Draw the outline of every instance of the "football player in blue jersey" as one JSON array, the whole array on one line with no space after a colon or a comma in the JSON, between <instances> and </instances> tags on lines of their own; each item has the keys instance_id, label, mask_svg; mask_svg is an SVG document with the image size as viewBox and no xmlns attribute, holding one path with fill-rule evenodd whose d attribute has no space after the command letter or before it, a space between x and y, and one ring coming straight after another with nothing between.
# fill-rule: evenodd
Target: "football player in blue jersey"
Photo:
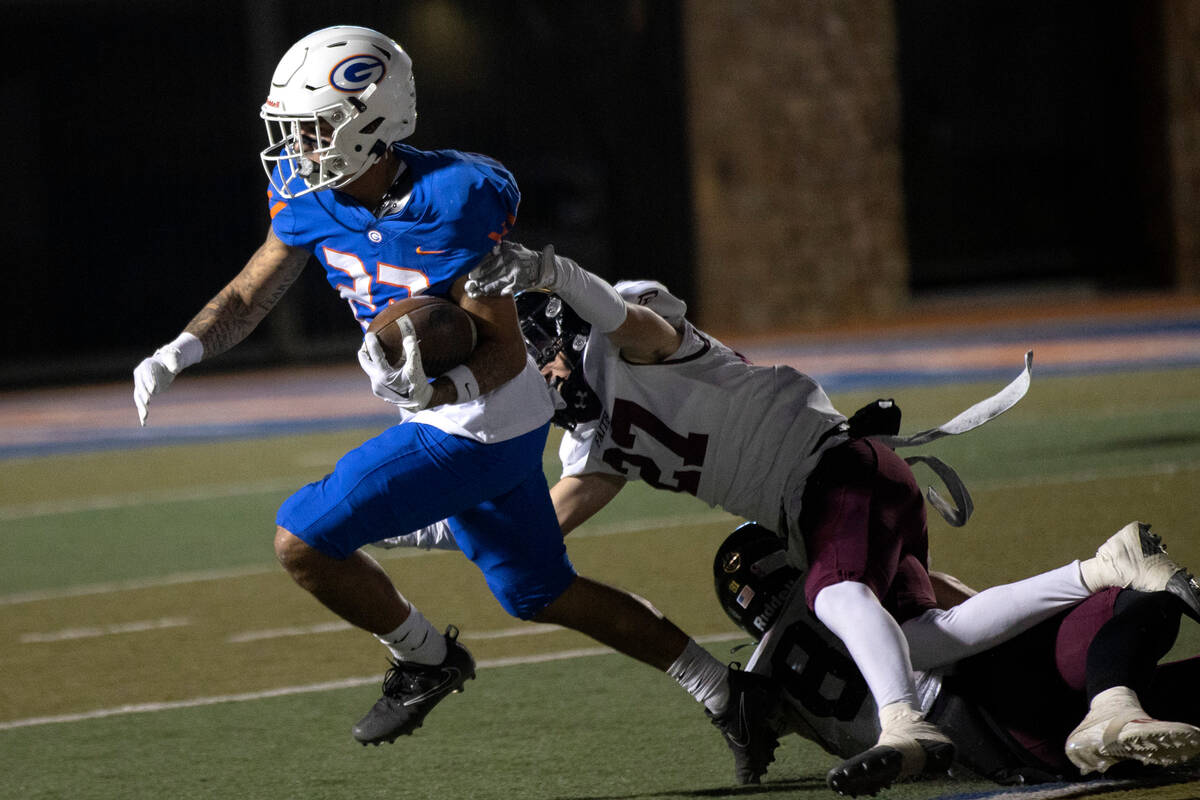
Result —
<instances>
[{"instance_id":1,"label":"football player in blue jersey","mask_svg":"<svg viewBox=\"0 0 1200 800\"><path fill-rule=\"evenodd\" d=\"M270 143L260 156L269 177L270 230L242 270L193 318L177 338L140 363L134 371L134 401L144 426L151 396L166 389L182 369L229 349L254 330L314 255L363 328L390 302L420 293L447 297L470 314L477 328L478 346L465 363L432 381L427 380L414 334L404 337L404 366L389 365L374 334L366 332L359 358L376 394L400 407L401 422L344 455L331 474L291 495L277 512L276 556L296 582L342 618L378 637L394 656L379 701L352 729L357 741L377 744L413 732L436 703L474 676L474 662L451 625L443 635L399 593L381 566L359 549L389 531L406 533L447 517L461 550L480 568L501 605L515 617L568 626L665 672L693 641L635 595L578 576L568 559L541 466L554 401L535 364L527 355L512 297L468 297L463 289L468 271L499 243L515 221L520 193L510 172L490 158L447 150L426 152L399 143L412 132L417 118L410 57L391 38L370 29L344 26L319 30L291 46L277 66L262 112ZM702 650L690 667L692 692L712 708L731 708L724 730L738 759L746 760L748 713L775 705L766 678L736 675Z\"/></svg>"}]
</instances>

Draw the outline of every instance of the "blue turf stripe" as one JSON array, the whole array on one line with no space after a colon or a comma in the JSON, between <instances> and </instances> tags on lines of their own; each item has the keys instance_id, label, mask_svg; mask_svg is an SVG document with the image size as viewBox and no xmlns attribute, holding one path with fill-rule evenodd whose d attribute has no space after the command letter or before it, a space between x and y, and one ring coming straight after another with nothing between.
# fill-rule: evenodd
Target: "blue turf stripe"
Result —
<instances>
[{"instance_id":1,"label":"blue turf stripe","mask_svg":"<svg viewBox=\"0 0 1200 800\"><path fill-rule=\"evenodd\" d=\"M907 387L1011 379L1015 371L1012 366L982 368L955 368L951 370L881 370L877 371L863 370L837 372L815 376L828 393L835 393L875 388L889 391L894 388L900 390ZM1200 366L1200 362L1193 358L1172 358L1098 364L1056 365L1038 365L1035 351L1033 371L1035 383L1038 377L1064 377L1157 369L1180 369Z\"/></svg>"},{"instance_id":2,"label":"blue turf stripe","mask_svg":"<svg viewBox=\"0 0 1200 800\"><path fill-rule=\"evenodd\" d=\"M348 416L218 423L202 425L132 428L114 428L74 431L58 439L0 446L0 460L183 444L326 432L368 427L382 429L396 422L393 413ZM848 370L814 375L830 394L871 389L894 394L908 387L979 381L1004 381L1012 378L1013 368L1007 365L1002 367L913 370ZM1200 359L1185 357L1071 365L1038 365L1035 352L1034 377L1071 376L1151 369L1179 369L1199 366ZM1179 329L1200 332L1200 321L1179 324ZM911 351L915 342L909 339L896 347ZM1105 327L1122 335L1129 332L1116 326ZM944 338L940 344L931 340L930 346L944 346ZM878 353L881 347L876 344L869 351ZM994 336L985 341L997 342Z\"/></svg>"},{"instance_id":3,"label":"blue turf stripe","mask_svg":"<svg viewBox=\"0 0 1200 800\"><path fill-rule=\"evenodd\" d=\"M385 428L396 422L395 414L370 414L365 415L323 418L253 421L205 425L134 428L114 428L78 431L77 436L60 440L0 446L0 459L6 459L101 451L117 449L134 449L172 445L203 443L224 440L240 440L285 435L329 432L359 428Z\"/></svg>"}]
</instances>

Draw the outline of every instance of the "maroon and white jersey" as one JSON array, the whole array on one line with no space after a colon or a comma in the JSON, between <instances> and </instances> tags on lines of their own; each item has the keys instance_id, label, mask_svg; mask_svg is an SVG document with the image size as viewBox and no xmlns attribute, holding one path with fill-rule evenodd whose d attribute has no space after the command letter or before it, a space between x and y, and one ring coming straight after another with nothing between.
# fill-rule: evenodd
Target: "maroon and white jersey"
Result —
<instances>
[{"instance_id":1,"label":"maroon and white jersey","mask_svg":"<svg viewBox=\"0 0 1200 800\"><path fill-rule=\"evenodd\" d=\"M657 282L621 282L615 287L628 301L649 306L683 333L681 346L670 358L655 364L632 364L623 360L605 333L591 332L583 356L584 377L598 396L603 409L599 419L580 425L565 434L560 450L564 476L599 472L643 481L656 488L691 494L712 505L779 531L781 510L795 520L804 484L825 448L844 439L828 433L846 418L835 409L821 386L813 379L787 366L752 366L723 343L691 325L681 316L685 305Z\"/></svg>"},{"instance_id":2,"label":"maroon and white jersey","mask_svg":"<svg viewBox=\"0 0 1200 800\"><path fill-rule=\"evenodd\" d=\"M830 753L847 758L875 746L880 732L877 707L860 672L839 639L817 620L804 601L802 580L797 579L785 602L785 609L760 641L747 665L749 671L772 676L782 688L786 732L794 732L816 743ZM937 674L915 671L920 711L928 712L941 688L941 678Z\"/></svg>"}]
</instances>

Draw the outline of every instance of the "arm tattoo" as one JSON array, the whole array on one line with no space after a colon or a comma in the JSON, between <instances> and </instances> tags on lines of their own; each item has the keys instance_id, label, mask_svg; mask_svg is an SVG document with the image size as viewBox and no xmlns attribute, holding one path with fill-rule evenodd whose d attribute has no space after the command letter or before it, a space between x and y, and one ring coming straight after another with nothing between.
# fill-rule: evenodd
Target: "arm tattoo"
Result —
<instances>
[{"instance_id":1,"label":"arm tattoo","mask_svg":"<svg viewBox=\"0 0 1200 800\"><path fill-rule=\"evenodd\" d=\"M239 274L232 280L188 323L185 330L197 336L204 346L205 359L226 351L247 337L274 306L297 278L307 262L308 254L303 251L287 247L280 242L268 240L253 255Z\"/></svg>"}]
</instances>

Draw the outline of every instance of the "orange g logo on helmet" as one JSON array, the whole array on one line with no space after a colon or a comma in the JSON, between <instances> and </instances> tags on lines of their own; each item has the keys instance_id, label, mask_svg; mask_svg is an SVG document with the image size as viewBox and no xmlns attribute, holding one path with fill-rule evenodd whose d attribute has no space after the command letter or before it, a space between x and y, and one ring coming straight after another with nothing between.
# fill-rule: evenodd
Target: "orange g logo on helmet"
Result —
<instances>
[{"instance_id":1,"label":"orange g logo on helmet","mask_svg":"<svg viewBox=\"0 0 1200 800\"><path fill-rule=\"evenodd\" d=\"M360 54L345 58L337 63L330 72L329 80L331 87L338 91L352 93L361 91L371 84L379 81L384 75L386 71L386 64L376 56L365 54Z\"/></svg>"}]
</instances>

